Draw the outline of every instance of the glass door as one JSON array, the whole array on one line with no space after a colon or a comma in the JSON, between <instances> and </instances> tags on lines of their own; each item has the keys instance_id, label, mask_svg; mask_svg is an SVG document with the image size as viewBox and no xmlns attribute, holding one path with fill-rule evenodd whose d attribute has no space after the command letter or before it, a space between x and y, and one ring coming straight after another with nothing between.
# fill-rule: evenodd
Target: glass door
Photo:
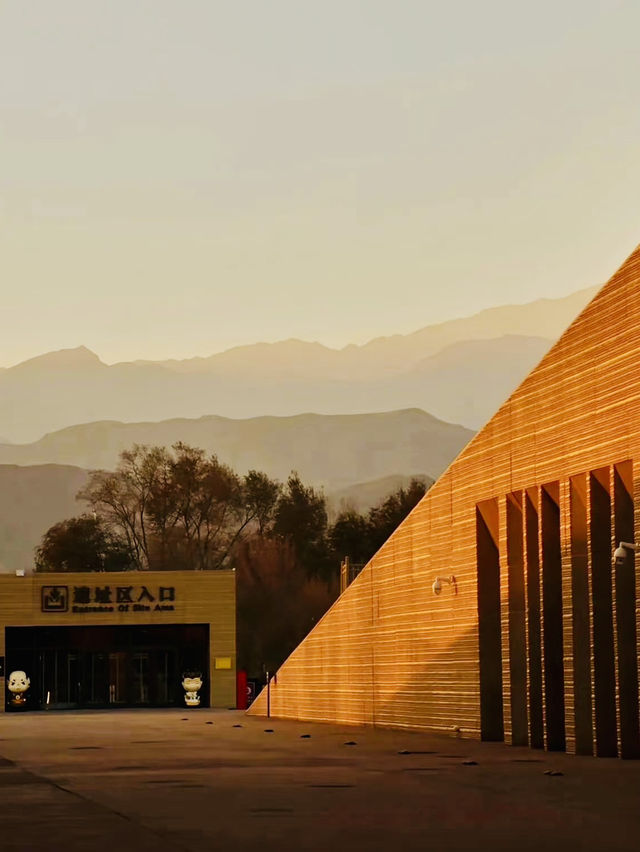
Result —
<instances>
[{"instance_id":1,"label":"glass door","mask_svg":"<svg viewBox=\"0 0 640 852\"><path fill-rule=\"evenodd\" d=\"M150 683L150 656L149 652L134 652L131 657L132 683L132 688L131 703L135 705L147 705L150 701L149 689Z\"/></svg>"},{"instance_id":2,"label":"glass door","mask_svg":"<svg viewBox=\"0 0 640 852\"><path fill-rule=\"evenodd\" d=\"M151 678L152 686L151 701L158 706L165 706L175 704L179 689L181 699L182 693L177 667L177 653L175 649L160 648L152 652L151 659Z\"/></svg>"},{"instance_id":3,"label":"glass door","mask_svg":"<svg viewBox=\"0 0 640 852\"><path fill-rule=\"evenodd\" d=\"M109 671L109 655L102 653L97 653L93 652L88 654L86 666L86 683L83 694L83 699L87 705L99 706L103 706L109 703L109 688L110 684Z\"/></svg>"},{"instance_id":4,"label":"glass door","mask_svg":"<svg viewBox=\"0 0 640 852\"><path fill-rule=\"evenodd\" d=\"M78 654L64 649L48 649L39 653L40 706L44 708L64 709L77 707L80 702L81 687L80 662Z\"/></svg>"},{"instance_id":5,"label":"glass door","mask_svg":"<svg viewBox=\"0 0 640 852\"><path fill-rule=\"evenodd\" d=\"M155 684L155 690L154 703L160 705L165 705L169 703L170 680L170 667L169 652L165 650L159 650L154 654Z\"/></svg>"},{"instance_id":6,"label":"glass door","mask_svg":"<svg viewBox=\"0 0 640 852\"><path fill-rule=\"evenodd\" d=\"M127 703L127 655L124 651L109 653L109 679L108 700L109 704L114 705L123 704Z\"/></svg>"}]
</instances>

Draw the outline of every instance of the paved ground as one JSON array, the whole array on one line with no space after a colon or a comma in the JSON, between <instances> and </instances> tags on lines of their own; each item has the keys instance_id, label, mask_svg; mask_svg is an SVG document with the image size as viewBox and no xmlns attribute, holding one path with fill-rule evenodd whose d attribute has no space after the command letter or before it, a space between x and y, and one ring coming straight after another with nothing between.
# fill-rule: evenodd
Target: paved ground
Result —
<instances>
[{"instance_id":1,"label":"paved ground","mask_svg":"<svg viewBox=\"0 0 640 852\"><path fill-rule=\"evenodd\" d=\"M638 850L640 846L640 762L571 757L427 734L254 719L236 711L172 710L18 714L0 716L0 848L2 852L51 850L69 852L174 852L178 850L331 850L490 850L497 852L567 850Z\"/></svg>"}]
</instances>

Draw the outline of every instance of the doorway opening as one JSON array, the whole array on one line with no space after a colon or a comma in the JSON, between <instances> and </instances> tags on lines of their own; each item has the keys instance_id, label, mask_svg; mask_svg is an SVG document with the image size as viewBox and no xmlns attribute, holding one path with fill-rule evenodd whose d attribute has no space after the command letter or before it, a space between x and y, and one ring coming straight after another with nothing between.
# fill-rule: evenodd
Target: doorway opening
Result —
<instances>
[{"instance_id":1,"label":"doorway opening","mask_svg":"<svg viewBox=\"0 0 640 852\"><path fill-rule=\"evenodd\" d=\"M562 572L560 523L559 482L552 482L542 486L540 490L541 516L543 646L544 650L544 688L547 749L551 751L564 751L566 746L564 681L563 627Z\"/></svg>"},{"instance_id":2,"label":"doorway opening","mask_svg":"<svg viewBox=\"0 0 640 852\"><path fill-rule=\"evenodd\" d=\"M6 627L6 653L8 670L24 670L31 680L26 709L56 709L178 706L183 705L182 672L195 670L204 673L204 684L201 696L202 707L209 705L209 626L205 624L191 625L171 625L88 627ZM12 709L11 695L7 693L7 709Z\"/></svg>"},{"instance_id":3,"label":"doorway opening","mask_svg":"<svg viewBox=\"0 0 640 852\"><path fill-rule=\"evenodd\" d=\"M478 504L476 508L476 536L479 630L480 705L481 713L481 739L488 741L504 741L503 691L500 595L499 530L498 499L491 499Z\"/></svg>"}]
</instances>

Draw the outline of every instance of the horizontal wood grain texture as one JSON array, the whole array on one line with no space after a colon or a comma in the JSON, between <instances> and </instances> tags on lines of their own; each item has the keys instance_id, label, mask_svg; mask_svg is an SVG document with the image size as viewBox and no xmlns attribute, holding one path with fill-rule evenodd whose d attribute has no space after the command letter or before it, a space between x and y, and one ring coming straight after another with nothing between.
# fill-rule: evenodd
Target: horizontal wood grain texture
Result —
<instances>
[{"instance_id":1,"label":"horizontal wood grain texture","mask_svg":"<svg viewBox=\"0 0 640 852\"><path fill-rule=\"evenodd\" d=\"M0 656L5 656L5 626L67 626L177 624L210 624L210 676L212 706L228 707L235 706L236 607L235 574L231 571L189 572L144 572L37 574L24 577L0 575ZM85 606L95 607L95 588L109 586L114 611L73 612L75 588L88 588L91 602ZM43 612L42 607L42 589L48 585L68 588L67 612ZM149 606L149 610L134 610L132 603L125 612L119 610L116 591L117 587L132 588L131 597L135 601L142 596L141 605ZM214 665L215 657L231 657L232 669L215 670ZM164 593L167 600L159 601L161 588L174 590ZM152 601L141 593L144 586L155 600ZM167 610L155 609L156 604L175 607ZM4 680L0 678L0 689L4 690Z\"/></svg>"},{"instance_id":2,"label":"horizontal wood grain texture","mask_svg":"<svg viewBox=\"0 0 640 852\"><path fill-rule=\"evenodd\" d=\"M640 456L640 246L578 317L538 365L457 458L280 669L271 690L271 713L286 718L443 730L460 729L464 735L480 736L480 702L475 507L482 501L499 499L505 734L511 735L507 589L506 495L526 490L531 496L545 483L559 483L561 571L558 575L562 598L561 637L565 674L566 737L568 749L575 747L570 513L569 478ZM538 634L536 601L532 598L527 611L527 629L531 638ZM445 583L439 597L431 591L435 578L454 574L458 593ZM534 721L540 718L538 707L539 682L532 693L529 672L527 690ZM254 715L266 713L266 696L263 692L248 711ZM639 520L637 464L634 473L636 524ZM534 675L541 664L534 661Z\"/></svg>"}]
</instances>

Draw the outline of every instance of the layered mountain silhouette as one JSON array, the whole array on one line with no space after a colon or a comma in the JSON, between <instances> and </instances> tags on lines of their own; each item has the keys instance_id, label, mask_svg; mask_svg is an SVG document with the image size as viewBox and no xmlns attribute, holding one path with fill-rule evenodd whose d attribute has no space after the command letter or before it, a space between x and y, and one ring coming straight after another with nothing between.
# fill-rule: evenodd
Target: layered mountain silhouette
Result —
<instances>
[{"instance_id":1,"label":"layered mountain silhouette","mask_svg":"<svg viewBox=\"0 0 640 852\"><path fill-rule=\"evenodd\" d=\"M306 483L331 491L393 474L411 475L421 473L436 478L472 437L473 432L461 426L443 422L418 409L359 415L326 415L306 414L289 417L264 417L236 420L214 416L143 423L125 423L105 421L71 427L49 434L33 444L0 446L0 464L39 465L50 463L75 466L86 469L114 469L120 451L136 444L169 446L178 441L205 449L242 475L252 468L260 470L283 481L295 469Z\"/></svg>"},{"instance_id":2,"label":"layered mountain silhouette","mask_svg":"<svg viewBox=\"0 0 640 852\"><path fill-rule=\"evenodd\" d=\"M295 469L305 483L324 489L331 506L337 509L345 503L367 509L417 473L434 480L472 437L472 432L460 426L445 423L416 409L378 414L330 416L302 415L286 418L265 417L242 420L211 417L130 424L103 422L71 427L49 435L33 444L0 446L0 570L29 569L33 563L33 551L50 525L88 509L74 498L86 480L88 468L114 469L120 451L136 443L170 445L179 440L215 453L239 473L257 468L282 481Z\"/></svg>"},{"instance_id":3,"label":"layered mountain silhouette","mask_svg":"<svg viewBox=\"0 0 640 852\"><path fill-rule=\"evenodd\" d=\"M423 482L427 488L431 486L435 480L431 477L423 475L408 476L396 474L384 477L368 482L363 482L330 492L327 496L328 511L331 516L336 516L340 511L354 510L360 513L365 513L373 507L378 505L389 496L401 488L407 489L413 479Z\"/></svg>"},{"instance_id":4,"label":"layered mountain silhouette","mask_svg":"<svg viewBox=\"0 0 640 852\"><path fill-rule=\"evenodd\" d=\"M595 292L593 287L559 300L540 300L530 304L489 309L470 317L426 327L412 334L378 338L362 346L351 345L339 350L318 344L294 340L237 347L209 357L176 361L120 363L108 366L86 347L48 353L0 371L0 432L10 442L29 442L68 426L102 420L135 421L159 421L177 417L192 418L213 414L234 418L249 418L263 415L286 416L308 411L326 414L350 414L418 407L444 420L477 429L529 371Z\"/></svg>"},{"instance_id":5,"label":"layered mountain silhouette","mask_svg":"<svg viewBox=\"0 0 640 852\"><path fill-rule=\"evenodd\" d=\"M34 560L34 549L39 543L44 532L56 522L82 513L88 508L74 499L78 491L86 482L87 472L74 466L48 465L25 467L6 465L0 465L0 573L18 570L31 571Z\"/></svg>"},{"instance_id":6,"label":"layered mountain silhouette","mask_svg":"<svg viewBox=\"0 0 640 852\"><path fill-rule=\"evenodd\" d=\"M120 451L136 443L169 445L180 440L212 452L242 474L253 467L283 481L295 469L306 483L323 488L334 510L348 505L364 511L416 475L435 480L474 434L469 427L478 428L508 396L598 289L588 288L565 298L490 309L467 318L429 326L411 334L377 338L362 346L351 345L339 350L318 344L294 340L237 347L206 358L106 365L85 346L48 353L9 368L0 368L0 480L0 570L31 569L34 548L49 525L87 509L74 499L91 468L114 468Z\"/></svg>"}]
</instances>

